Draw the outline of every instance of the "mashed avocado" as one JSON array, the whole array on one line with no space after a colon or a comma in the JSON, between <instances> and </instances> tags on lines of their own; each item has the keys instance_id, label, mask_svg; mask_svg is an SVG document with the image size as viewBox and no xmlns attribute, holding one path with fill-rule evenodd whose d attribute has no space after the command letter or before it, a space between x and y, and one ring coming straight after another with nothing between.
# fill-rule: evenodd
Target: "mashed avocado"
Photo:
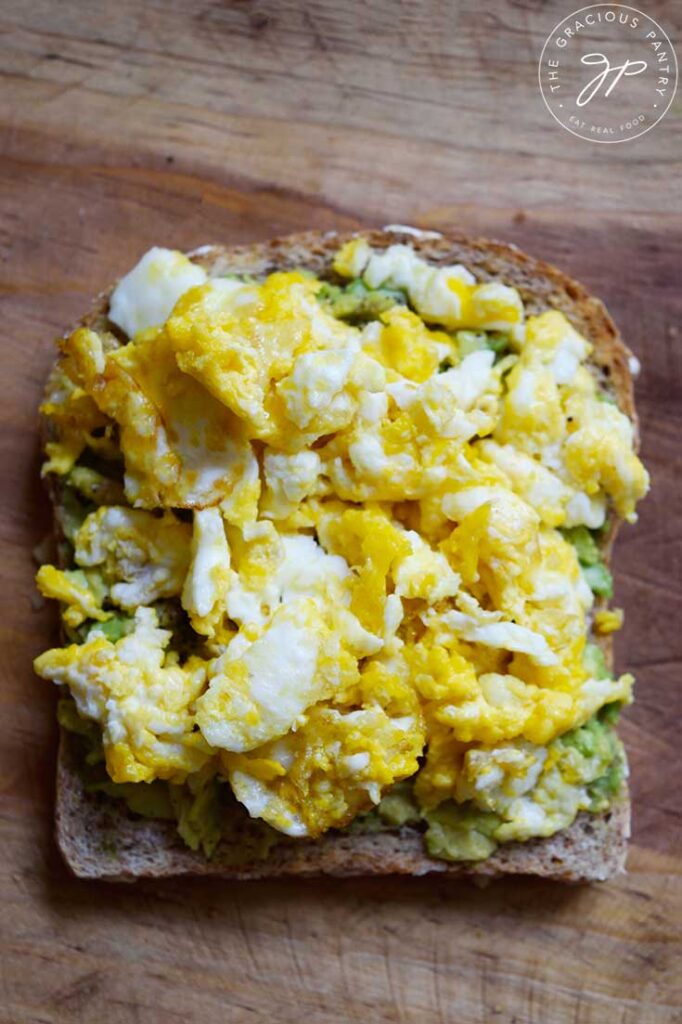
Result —
<instances>
[{"instance_id":1,"label":"mashed avocado","mask_svg":"<svg viewBox=\"0 0 682 1024\"><path fill-rule=\"evenodd\" d=\"M410 779L393 786L383 797L378 808L378 815L385 824L398 827L418 824L422 819L420 811L414 799L412 783Z\"/></svg>"},{"instance_id":2,"label":"mashed avocado","mask_svg":"<svg viewBox=\"0 0 682 1024\"><path fill-rule=\"evenodd\" d=\"M133 626L133 619L122 613L115 612L106 622L90 624L85 633L84 639L86 639L94 629L98 630L110 641L115 642L130 632Z\"/></svg>"},{"instance_id":3,"label":"mashed avocado","mask_svg":"<svg viewBox=\"0 0 682 1024\"><path fill-rule=\"evenodd\" d=\"M500 818L492 812L480 811L471 804L458 805L453 801L447 801L435 809L425 814L428 827L424 836L425 844L430 856L450 861L474 861L483 860L490 856L498 845L492 837L501 823Z\"/></svg>"},{"instance_id":4,"label":"mashed avocado","mask_svg":"<svg viewBox=\"0 0 682 1024\"><path fill-rule=\"evenodd\" d=\"M60 500L56 508L56 514L62 533L69 543L73 545L77 533L87 516L97 506L92 502L88 501L73 487L67 484L61 489Z\"/></svg>"},{"instance_id":5,"label":"mashed avocado","mask_svg":"<svg viewBox=\"0 0 682 1024\"><path fill-rule=\"evenodd\" d=\"M610 678L610 675L603 649L596 643L587 643L583 655L583 663L591 678L598 679L605 679Z\"/></svg>"},{"instance_id":6,"label":"mashed avocado","mask_svg":"<svg viewBox=\"0 0 682 1024\"><path fill-rule=\"evenodd\" d=\"M623 747L613 727L618 716L620 708L618 704L604 706L600 713L579 729L572 731L557 741L566 752L566 761L581 778L587 781L587 790L590 800L589 809L594 812L600 812L608 808L611 799L621 787L626 772L626 763Z\"/></svg>"},{"instance_id":7,"label":"mashed avocado","mask_svg":"<svg viewBox=\"0 0 682 1024\"><path fill-rule=\"evenodd\" d=\"M158 780L148 783L114 783L107 774L104 765L101 731L97 724L80 716L72 698L61 698L58 703L57 717L60 725L76 737L82 778L86 791L98 793L113 800L124 802L133 814L146 818L176 821L177 833L192 850L201 849L206 857L212 858L221 842L220 859L224 864L235 865L266 858L272 846L283 840L282 836L262 821L250 818L242 805L237 802L227 784L218 776L207 771L197 773L181 786Z\"/></svg>"},{"instance_id":8,"label":"mashed avocado","mask_svg":"<svg viewBox=\"0 0 682 1024\"><path fill-rule=\"evenodd\" d=\"M501 332L491 331L473 331L461 330L454 333L454 337L457 344L458 353L461 359L475 351L488 349L494 352L498 358L505 354L509 348L509 336Z\"/></svg>"},{"instance_id":9,"label":"mashed avocado","mask_svg":"<svg viewBox=\"0 0 682 1024\"><path fill-rule=\"evenodd\" d=\"M357 279L344 286L340 286L325 282L318 293L318 300L336 317L353 324L361 324L377 318L384 312L397 305L405 305L407 300L403 290L387 288L372 289L367 287L362 280Z\"/></svg>"},{"instance_id":10,"label":"mashed avocado","mask_svg":"<svg viewBox=\"0 0 682 1024\"><path fill-rule=\"evenodd\" d=\"M593 533L585 525L561 530L563 535L574 547L585 578L593 593L602 597L609 598L613 597L613 581L611 573L603 561Z\"/></svg>"}]
</instances>

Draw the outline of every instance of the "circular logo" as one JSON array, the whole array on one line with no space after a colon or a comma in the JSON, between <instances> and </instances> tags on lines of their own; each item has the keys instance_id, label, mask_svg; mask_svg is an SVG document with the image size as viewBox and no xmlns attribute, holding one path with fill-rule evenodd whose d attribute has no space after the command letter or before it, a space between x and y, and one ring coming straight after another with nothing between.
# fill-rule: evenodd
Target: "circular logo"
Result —
<instances>
[{"instance_id":1,"label":"circular logo","mask_svg":"<svg viewBox=\"0 0 682 1024\"><path fill-rule=\"evenodd\" d=\"M583 139L603 143L616 143L634 139L653 128L669 109L677 87L677 59L669 37L653 19L635 8L620 4L601 3L585 7L564 18L551 32L544 45L539 64L539 82L544 101L551 114L566 130Z\"/></svg>"}]
</instances>

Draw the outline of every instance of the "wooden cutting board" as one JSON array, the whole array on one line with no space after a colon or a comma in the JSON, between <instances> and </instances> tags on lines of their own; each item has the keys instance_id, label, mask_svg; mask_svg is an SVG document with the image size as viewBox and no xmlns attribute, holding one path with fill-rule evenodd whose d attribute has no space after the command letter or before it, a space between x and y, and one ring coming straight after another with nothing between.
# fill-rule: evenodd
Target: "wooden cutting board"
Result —
<instances>
[{"instance_id":1,"label":"wooden cutting board","mask_svg":"<svg viewBox=\"0 0 682 1024\"><path fill-rule=\"evenodd\" d=\"M655 131L622 146L596 146L572 137L552 121L537 90L536 64L544 38L571 5L518 0L419 3L249 2L106 0L6 0L0 11L3 351L1 534L3 575L0 746L1 1021L117 1024L341 1022L657 1024L682 1020L680 739L682 635L681 403L682 369L680 99ZM185 880L121 887L82 883L69 877L52 843L54 692L31 675L31 658L55 638L55 614L35 599L31 550L49 528L39 477L35 411L56 336L83 311L93 293L127 268L153 243L187 248L207 241L242 242L308 227L329 229L390 222L466 230L510 240L566 269L603 297L644 366L638 385L644 455L655 482L637 526L624 529L617 551L617 603L626 608L627 630L618 643L619 664L636 671L638 700L623 725L633 764L634 834L627 877L608 885L572 888L530 880L498 882L486 889L434 879L231 884ZM672 2L647 3L648 12L679 36L682 9Z\"/></svg>"}]
</instances>

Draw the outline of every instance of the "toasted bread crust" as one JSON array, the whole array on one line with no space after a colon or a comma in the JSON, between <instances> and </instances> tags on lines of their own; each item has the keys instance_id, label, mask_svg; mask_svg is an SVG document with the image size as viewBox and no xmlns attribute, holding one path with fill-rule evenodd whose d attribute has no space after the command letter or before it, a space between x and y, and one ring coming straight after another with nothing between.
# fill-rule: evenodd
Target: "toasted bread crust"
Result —
<instances>
[{"instance_id":1,"label":"toasted bread crust","mask_svg":"<svg viewBox=\"0 0 682 1024\"><path fill-rule=\"evenodd\" d=\"M549 838L503 845L487 860L475 863L450 863L427 856L419 831L407 828L371 834L328 834L315 841L289 841L275 847L266 859L234 865L234 849L222 843L211 861L184 846L172 823L136 818L123 806L86 791L78 771L72 737L62 729L57 766L56 833L59 847L69 867L79 877L131 881L137 878L192 874L248 879L280 876L422 874L430 873L491 877L524 874L566 881L601 881L623 872L630 829L629 795L625 786L607 813L596 815L581 813L570 827ZM189 255L213 276L228 273L261 276L276 270L304 267L322 276L334 277L330 263L341 245L359 234L376 250L404 241L433 264L463 263L480 281L498 279L518 289L529 314L557 308L593 345L592 364L602 383L637 427L629 360L631 355L603 304L578 283L547 263L533 259L511 245L457 235L436 236L389 229L345 234L310 232L241 247L205 246ZM81 324L97 330L117 333L107 316L110 289L99 294ZM47 484L53 506L59 503L59 483L54 479ZM618 523L612 519L605 550L610 551ZM601 641L610 664L611 657L610 637Z\"/></svg>"}]
</instances>

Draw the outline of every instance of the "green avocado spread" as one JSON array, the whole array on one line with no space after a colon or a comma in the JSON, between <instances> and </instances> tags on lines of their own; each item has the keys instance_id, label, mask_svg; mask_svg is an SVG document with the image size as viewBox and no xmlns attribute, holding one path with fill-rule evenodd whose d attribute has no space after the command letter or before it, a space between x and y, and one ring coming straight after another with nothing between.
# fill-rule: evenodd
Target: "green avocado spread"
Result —
<instances>
[{"instance_id":1,"label":"green avocado spread","mask_svg":"<svg viewBox=\"0 0 682 1024\"><path fill-rule=\"evenodd\" d=\"M199 773L182 786L156 780L150 783L112 783L105 770L99 726L79 716L72 698L62 698L58 705L58 722L76 738L84 789L124 803L135 816L174 821L179 835L192 850L200 849L210 859L221 846L221 861L234 865L266 857L273 846L288 840L265 823L249 817L220 776ZM391 786L375 809L359 814L344 831L355 835L410 828L423 834L425 847L431 856L449 861L478 861L488 858L501 842L527 838L518 823L519 809L502 794L497 797L497 810L470 799L461 804L449 800L432 809L421 809L414 795L412 779ZM626 771L625 753L614 729L620 707L609 704L583 726L564 735L549 745L549 758L555 762L525 797L545 815L547 836L570 825L580 809L597 813L605 811L622 786ZM537 835L537 821L532 826Z\"/></svg>"},{"instance_id":2,"label":"green avocado spread","mask_svg":"<svg viewBox=\"0 0 682 1024\"><path fill-rule=\"evenodd\" d=\"M221 843L221 862L234 865L266 858L273 845L284 838L263 821L250 818L243 806L236 801L228 785L218 777L199 772L183 785L175 785L158 779L148 783L114 783L105 771L100 728L96 724L81 717L72 698L62 698L58 703L58 722L74 736L84 790L115 801L122 801L132 814L146 818L174 821L180 838L193 850L201 850L209 860Z\"/></svg>"}]
</instances>

